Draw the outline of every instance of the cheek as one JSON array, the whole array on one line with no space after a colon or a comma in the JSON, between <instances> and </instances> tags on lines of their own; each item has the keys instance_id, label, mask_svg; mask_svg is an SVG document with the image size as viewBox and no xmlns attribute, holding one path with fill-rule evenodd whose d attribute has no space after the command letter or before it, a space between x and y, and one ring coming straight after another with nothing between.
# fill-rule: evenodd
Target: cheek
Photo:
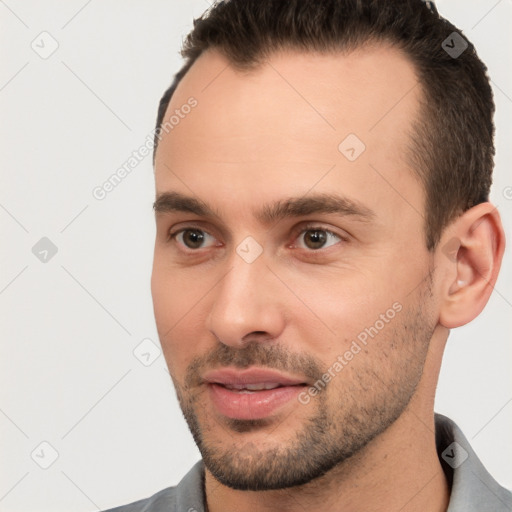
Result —
<instances>
[{"instance_id":1,"label":"cheek","mask_svg":"<svg viewBox=\"0 0 512 512\"><path fill-rule=\"evenodd\" d=\"M166 361L169 371L174 379L183 384L185 377L186 369L195 358L204 355L207 350L200 342L202 333L200 329L200 324L192 318L188 316L171 328L164 331L159 330L160 341L164 357Z\"/></svg>"},{"instance_id":2,"label":"cheek","mask_svg":"<svg viewBox=\"0 0 512 512\"><path fill-rule=\"evenodd\" d=\"M211 285L208 280L199 277L191 270L175 268L167 262L165 250L155 250L153 269L151 280L151 289L155 318L160 336L166 337L167 333L182 328L184 323L189 323L198 308L202 298L206 295Z\"/></svg>"},{"instance_id":3,"label":"cheek","mask_svg":"<svg viewBox=\"0 0 512 512\"><path fill-rule=\"evenodd\" d=\"M291 311L295 311L296 322L302 319L309 325L316 323L318 328L327 332L331 330L343 335L344 330L350 331L364 324L373 316L374 312L380 313L381 308L385 310L395 293L388 285L380 280L380 276L360 268L353 267L349 268L335 268L318 271L314 269L308 273L282 274L283 278L293 292L293 297L287 290L287 308Z\"/></svg>"},{"instance_id":4,"label":"cheek","mask_svg":"<svg viewBox=\"0 0 512 512\"><path fill-rule=\"evenodd\" d=\"M333 364L338 356L343 356L348 350L347 359L352 358L354 353L363 352L370 344L379 346L379 340L385 345L385 341L392 329L401 319L402 303L404 294L399 291L400 285L394 280L383 282L381 276L359 272L351 274L345 273L338 276L332 275L327 279L323 277L319 279L310 277L308 281L294 279L294 291L298 297L303 298L305 305L289 302L288 309L294 311L291 325L295 324L295 336L303 341L306 350L315 355L328 367Z\"/></svg>"},{"instance_id":5,"label":"cheek","mask_svg":"<svg viewBox=\"0 0 512 512\"><path fill-rule=\"evenodd\" d=\"M183 286L182 279L178 277L178 273L170 271L155 260L151 281L151 290L153 302L153 307L156 325L164 356L169 370L173 376L181 381L186 367L195 355L194 351L200 345L194 341L199 339L199 326L201 325L196 316L200 306L201 291L191 286Z\"/></svg>"}]
</instances>

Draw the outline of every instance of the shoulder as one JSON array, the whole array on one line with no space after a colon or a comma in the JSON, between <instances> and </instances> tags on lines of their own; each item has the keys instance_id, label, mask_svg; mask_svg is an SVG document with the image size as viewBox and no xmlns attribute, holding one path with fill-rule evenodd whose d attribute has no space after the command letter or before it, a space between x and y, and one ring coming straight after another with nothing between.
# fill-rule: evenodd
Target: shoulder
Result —
<instances>
[{"instance_id":1,"label":"shoulder","mask_svg":"<svg viewBox=\"0 0 512 512\"><path fill-rule=\"evenodd\" d=\"M162 490L147 498L136 501L129 504L103 511L104 512L173 512L177 510L176 505L176 491L177 487L173 486Z\"/></svg>"},{"instance_id":2,"label":"shoulder","mask_svg":"<svg viewBox=\"0 0 512 512\"><path fill-rule=\"evenodd\" d=\"M198 461L182 479L177 486L168 487L158 492L147 498L118 507L102 511L105 512L204 512L204 467L202 461Z\"/></svg>"}]
</instances>

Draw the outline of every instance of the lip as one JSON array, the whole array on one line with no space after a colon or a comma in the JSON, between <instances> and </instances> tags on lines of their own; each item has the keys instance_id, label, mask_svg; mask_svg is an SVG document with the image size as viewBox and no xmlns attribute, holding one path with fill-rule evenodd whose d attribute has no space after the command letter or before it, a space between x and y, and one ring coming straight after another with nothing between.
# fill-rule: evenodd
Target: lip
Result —
<instances>
[{"instance_id":1,"label":"lip","mask_svg":"<svg viewBox=\"0 0 512 512\"><path fill-rule=\"evenodd\" d=\"M262 368L250 368L243 370L239 370L232 368L221 368L223 369L213 370L208 372L203 375L203 379L209 383L214 383L224 385L240 385L247 384L276 383L285 386L292 386L306 383L305 378L295 378L284 374L274 370Z\"/></svg>"},{"instance_id":2,"label":"lip","mask_svg":"<svg viewBox=\"0 0 512 512\"><path fill-rule=\"evenodd\" d=\"M244 420L253 420L266 418L276 413L302 391L307 384L304 379L283 374L274 370L259 368L251 368L244 370L227 368L206 372L203 377L204 381L208 386L209 396L217 412L228 418ZM272 389L256 390L252 391L236 389L230 389L226 386L258 385L256 384L279 385Z\"/></svg>"}]
</instances>

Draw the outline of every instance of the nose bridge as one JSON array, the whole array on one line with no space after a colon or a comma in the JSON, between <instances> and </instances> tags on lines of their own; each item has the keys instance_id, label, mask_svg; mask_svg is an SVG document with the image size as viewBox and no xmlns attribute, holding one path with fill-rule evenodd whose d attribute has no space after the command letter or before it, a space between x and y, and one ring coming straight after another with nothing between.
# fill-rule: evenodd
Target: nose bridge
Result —
<instances>
[{"instance_id":1,"label":"nose bridge","mask_svg":"<svg viewBox=\"0 0 512 512\"><path fill-rule=\"evenodd\" d=\"M253 260L245 258L243 253L234 252L229 262L229 270L216 288L217 290L209 317L209 329L221 342L235 346L243 343L243 337L252 332L262 332L273 338L278 336L283 327L283 321L281 309L278 304L278 295L272 284L271 273L266 264L265 258L261 255Z\"/></svg>"}]
</instances>

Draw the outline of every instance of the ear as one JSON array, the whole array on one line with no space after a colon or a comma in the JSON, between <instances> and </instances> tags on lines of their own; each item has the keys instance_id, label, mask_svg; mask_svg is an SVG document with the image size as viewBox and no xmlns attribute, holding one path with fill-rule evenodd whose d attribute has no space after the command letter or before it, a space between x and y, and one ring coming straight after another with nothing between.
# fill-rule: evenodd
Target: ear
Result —
<instances>
[{"instance_id":1,"label":"ear","mask_svg":"<svg viewBox=\"0 0 512 512\"><path fill-rule=\"evenodd\" d=\"M467 210L446 229L436 250L436 262L442 269L443 280L440 301L440 324L447 328L455 328L466 324L478 316L485 306L494 288L500 268L505 246L505 237L501 219L496 207L487 201Z\"/></svg>"}]
</instances>

